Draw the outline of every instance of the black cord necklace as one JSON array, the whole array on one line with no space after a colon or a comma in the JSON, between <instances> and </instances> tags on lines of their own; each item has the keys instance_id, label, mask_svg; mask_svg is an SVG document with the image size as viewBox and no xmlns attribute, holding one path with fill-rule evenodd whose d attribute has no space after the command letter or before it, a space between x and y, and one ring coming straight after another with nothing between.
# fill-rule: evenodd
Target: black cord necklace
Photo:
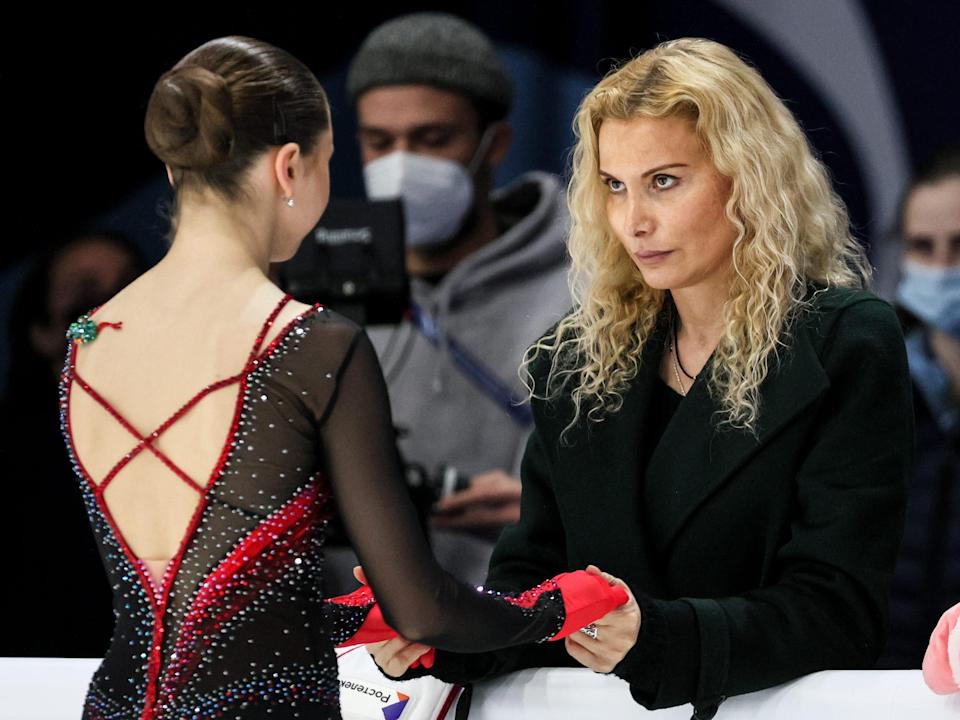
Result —
<instances>
[{"instance_id":1,"label":"black cord necklace","mask_svg":"<svg viewBox=\"0 0 960 720\"><path fill-rule=\"evenodd\" d=\"M696 376L688 373L684 368L679 354L678 337L678 332L676 318L677 314L675 306L674 311L671 318L672 320L673 349L675 358L680 369L687 378L694 381Z\"/></svg>"}]
</instances>

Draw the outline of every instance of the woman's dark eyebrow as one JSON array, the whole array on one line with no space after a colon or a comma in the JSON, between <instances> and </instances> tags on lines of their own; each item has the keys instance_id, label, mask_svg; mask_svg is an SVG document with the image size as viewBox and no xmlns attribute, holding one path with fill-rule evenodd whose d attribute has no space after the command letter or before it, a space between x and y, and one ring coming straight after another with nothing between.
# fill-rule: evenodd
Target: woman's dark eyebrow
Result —
<instances>
[{"instance_id":1,"label":"woman's dark eyebrow","mask_svg":"<svg viewBox=\"0 0 960 720\"><path fill-rule=\"evenodd\" d=\"M661 165L648 170L643 173L641 177L646 177L657 172L667 169L678 167L687 167L688 165L684 163L670 163Z\"/></svg>"},{"instance_id":2,"label":"woman's dark eyebrow","mask_svg":"<svg viewBox=\"0 0 960 720\"><path fill-rule=\"evenodd\" d=\"M643 178L660 171L671 168L682 167L688 167L688 165L684 163L670 163L662 165L650 169L643 173L641 177ZM600 168L598 171L600 175L609 178L616 179L614 176Z\"/></svg>"}]
</instances>

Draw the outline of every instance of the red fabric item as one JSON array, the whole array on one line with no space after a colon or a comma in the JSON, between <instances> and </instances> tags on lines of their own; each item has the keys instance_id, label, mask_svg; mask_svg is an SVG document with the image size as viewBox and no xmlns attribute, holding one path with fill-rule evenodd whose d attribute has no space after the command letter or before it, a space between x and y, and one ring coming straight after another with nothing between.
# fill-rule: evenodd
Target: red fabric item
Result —
<instances>
[{"instance_id":1,"label":"red fabric item","mask_svg":"<svg viewBox=\"0 0 960 720\"><path fill-rule=\"evenodd\" d=\"M361 608L369 606L369 612L360 627L353 636L335 646L337 648L385 641L400 636L384 620L381 609L368 585L364 585L349 594L331 598L327 602L348 606ZM410 666L415 668L421 665L428 669L433 667L436 651L432 648Z\"/></svg>"},{"instance_id":2,"label":"red fabric item","mask_svg":"<svg viewBox=\"0 0 960 720\"><path fill-rule=\"evenodd\" d=\"M559 589L565 607L565 621L558 632L549 641L560 640L602 617L628 601L628 595L622 587L612 586L602 577L580 570L561 574L516 597L501 596L503 600L528 608L533 606L541 594ZM341 647L380 642L397 637L398 633L387 625L372 591L368 585L363 585L352 593L332 598L326 602L361 608L370 606L369 613L355 634L336 646ZM432 668L435 660L435 650L431 649L410 666Z\"/></svg>"},{"instance_id":3,"label":"red fabric item","mask_svg":"<svg viewBox=\"0 0 960 720\"><path fill-rule=\"evenodd\" d=\"M339 647L380 642L397 637L397 633L387 625L383 617L382 612L374 597L372 590L367 585L363 585L355 591L349 594L333 598L327 601L337 604L361 608L369 607L369 611L360 627L352 637L337 645Z\"/></svg>"},{"instance_id":4,"label":"red fabric item","mask_svg":"<svg viewBox=\"0 0 960 720\"><path fill-rule=\"evenodd\" d=\"M566 614L564 623L560 630L550 641L559 640L594 622L628 601L628 595L622 587L612 586L602 577L579 570L574 572L561 574L553 578L559 587L563 598Z\"/></svg>"}]
</instances>

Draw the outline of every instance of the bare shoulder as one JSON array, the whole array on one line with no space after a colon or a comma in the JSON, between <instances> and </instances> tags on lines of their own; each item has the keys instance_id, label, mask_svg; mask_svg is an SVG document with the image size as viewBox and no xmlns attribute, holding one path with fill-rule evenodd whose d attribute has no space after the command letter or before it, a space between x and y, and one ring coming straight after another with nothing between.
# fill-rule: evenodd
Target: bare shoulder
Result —
<instances>
[{"instance_id":1,"label":"bare shoulder","mask_svg":"<svg viewBox=\"0 0 960 720\"><path fill-rule=\"evenodd\" d=\"M148 311L152 306L151 298L155 295L151 286L150 279L145 272L108 299L96 306L98 317L105 318L116 316L140 316L144 311ZM87 315L96 308L91 307L84 309Z\"/></svg>"},{"instance_id":2,"label":"bare shoulder","mask_svg":"<svg viewBox=\"0 0 960 720\"><path fill-rule=\"evenodd\" d=\"M300 315L310 310L315 306L308 304L304 303L296 300L290 300L287 306L289 308L293 311L295 315Z\"/></svg>"}]
</instances>

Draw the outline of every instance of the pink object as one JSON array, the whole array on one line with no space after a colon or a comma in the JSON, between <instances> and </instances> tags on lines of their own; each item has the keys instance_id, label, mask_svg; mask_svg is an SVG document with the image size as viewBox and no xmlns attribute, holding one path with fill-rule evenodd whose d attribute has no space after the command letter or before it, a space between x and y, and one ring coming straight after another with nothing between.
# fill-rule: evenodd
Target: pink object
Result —
<instances>
[{"instance_id":1,"label":"pink object","mask_svg":"<svg viewBox=\"0 0 960 720\"><path fill-rule=\"evenodd\" d=\"M937 694L948 694L960 691L960 618L960 602L944 612L933 631L922 664L923 677L927 685Z\"/></svg>"}]
</instances>

